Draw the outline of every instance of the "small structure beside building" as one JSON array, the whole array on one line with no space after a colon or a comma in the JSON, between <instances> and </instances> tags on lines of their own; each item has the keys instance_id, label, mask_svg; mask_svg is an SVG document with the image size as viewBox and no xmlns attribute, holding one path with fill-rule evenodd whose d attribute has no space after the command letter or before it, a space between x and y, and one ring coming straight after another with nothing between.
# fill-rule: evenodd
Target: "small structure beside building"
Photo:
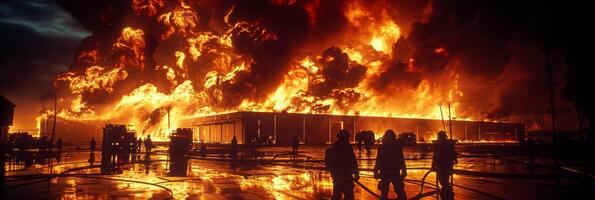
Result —
<instances>
[{"instance_id":1,"label":"small structure beside building","mask_svg":"<svg viewBox=\"0 0 595 200\"><path fill-rule=\"evenodd\" d=\"M4 186L5 165L6 143L8 136L9 129L13 124L14 112L16 105L0 94L0 167L0 186Z\"/></svg>"}]
</instances>

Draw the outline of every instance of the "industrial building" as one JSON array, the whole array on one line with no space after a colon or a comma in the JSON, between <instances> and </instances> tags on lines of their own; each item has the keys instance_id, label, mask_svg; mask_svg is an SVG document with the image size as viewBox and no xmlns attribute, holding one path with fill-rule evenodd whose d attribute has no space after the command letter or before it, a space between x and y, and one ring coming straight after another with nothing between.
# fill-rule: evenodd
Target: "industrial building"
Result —
<instances>
[{"instance_id":1,"label":"industrial building","mask_svg":"<svg viewBox=\"0 0 595 200\"><path fill-rule=\"evenodd\" d=\"M3 96L0 95L0 141L3 141L0 144L4 144L3 143L6 139L9 131L9 127L12 126L13 122L14 112L15 108L15 104L14 104Z\"/></svg>"},{"instance_id":2,"label":"industrial building","mask_svg":"<svg viewBox=\"0 0 595 200\"><path fill-rule=\"evenodd\" d=\"M229 143L234 135L240 144L249 144L254 138L272 138L275 144L286 145L291 144L292 138L296 135L302 143L314 145L319 144L327 144L333 141L336 133L343 128L351 132L353 141L356 133L362 130L372 130L378 138L387 129L393 129L396 133L412 132L416 135L418 142L426 142L433 138L437 131L450 128L447 120L444 125L442 120L409 118L366 116L340 115L267 112L236 112L230 113L199 117L184 121L184 127L189 127L193 129L195 139L209 143ZM452 125L453 137L461 141L474 142L514 142L524 139L525 131L524 125L520 123L512 123L453 120Z\"/></svg>"},{"instance_id":3,"label":"industrial building","mask_svg":"<svg viewBox=\"0 0 595 200\"><path fill-rule=\"evenodd\" d=\"M5 158L6 142L8 137L9 127L13 125L13 121L15 106L15 104L10 101L3 96L0 95L0 165L2 166L0 169L0 186L4 186L5 167Z\"/></svg>"}]
</instances>

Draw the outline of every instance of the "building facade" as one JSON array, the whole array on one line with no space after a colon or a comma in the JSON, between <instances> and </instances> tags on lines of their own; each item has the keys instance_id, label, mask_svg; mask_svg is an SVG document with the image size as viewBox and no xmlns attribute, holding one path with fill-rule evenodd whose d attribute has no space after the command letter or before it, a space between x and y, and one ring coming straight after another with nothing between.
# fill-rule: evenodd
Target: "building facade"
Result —
<instances>
[{"instance_id":1,"label":"building facade","mask_svg":"<svg viewBox=\"0 0 595 200\"><path fill-rule=\"evenodd\" d=\"M351 140L353 141L357 132L364 130L372 130L378 138L388 129L393 129L396 133L413 132L417 137L418 142L427 142L434 138L436 132L444 129L449 130L449 121L442 122L441 120L408 118L338 115L289 113L269 112L235 112L194 118L184 122L184 126L193 128L195 140L211 143L229 143L234 135L240 144L247 144L254 139L259 138L264 139L271 138L275 144L286 145L291 144L292 139L297 136L302 143L315 145L320 144L327 144L333 141L336 133L342 129L348 130L352 135ZM519 123L511 123L452 120L452 131L453 137L461 141L472 142L514 142L524 139L525 132L524 125Z\"/></svg>"},{"instance_id":2,"label":"building facade","mask_svg":"<svg viewBox=\"0 0 595 200\"><path fill-rule=\"evenodd\" d=\"M14 111L16 106L10 101L3 96L0 95L0 166L2 166L0 169L0 186L4 186L4 182L5 168L4 169L5 158L6 142L8 135L9 129L13 124Z\"/></svg>"}]
</instances>

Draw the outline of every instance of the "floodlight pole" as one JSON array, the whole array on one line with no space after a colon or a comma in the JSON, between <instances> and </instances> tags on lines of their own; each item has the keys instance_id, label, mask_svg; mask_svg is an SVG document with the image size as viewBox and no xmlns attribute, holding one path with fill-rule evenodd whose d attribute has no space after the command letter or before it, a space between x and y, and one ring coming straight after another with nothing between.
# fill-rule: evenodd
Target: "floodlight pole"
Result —
<instances>
[{"instance_id":1,"label":"floodlight pole","mask_svg":"<svg viewBox=\"0 0 595 200\"><path fill-rule=\"evenodd\" d=\"M445 125L444 118L441 106L441 104L439 104L439 107L442 121L443 127L443 131L446 131Z\"/></svg>"},{"instance_id":2,"label":"floodlight pole","mask_svg":"<svg viewBox=\"0 0 595 200\"><path fill-rule=\"evenodd\" d=\"M449 135L450 139L454 139L452 137L452 124L451 109L451 103L449 100L448 105L449 121Z\"/></svg>"}]
</instances>

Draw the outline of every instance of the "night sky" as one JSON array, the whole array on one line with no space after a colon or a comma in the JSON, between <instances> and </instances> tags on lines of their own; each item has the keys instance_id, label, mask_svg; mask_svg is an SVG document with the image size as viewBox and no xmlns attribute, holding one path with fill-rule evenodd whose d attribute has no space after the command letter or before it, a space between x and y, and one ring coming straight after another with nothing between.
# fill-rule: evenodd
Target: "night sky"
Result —
<instances>
[{"instance_id":1,"label":"night sky","mask_svg":"<svg viewBox=\"0 0 595 200\"><path fill-rule=\"evenodd\" d=\"M0 93L12 101L17 105L15 116L15 127L30 129L35 127L35 117L41 105L40 97L46 93L52 91L52 79L57 73L67 70L74 56L74 51L82 39L91 33L84 30L64 11L53 1L43 0L24 1L20 0L6 0L0 2L0 36Z\"/></svg>"}]
</instances>

